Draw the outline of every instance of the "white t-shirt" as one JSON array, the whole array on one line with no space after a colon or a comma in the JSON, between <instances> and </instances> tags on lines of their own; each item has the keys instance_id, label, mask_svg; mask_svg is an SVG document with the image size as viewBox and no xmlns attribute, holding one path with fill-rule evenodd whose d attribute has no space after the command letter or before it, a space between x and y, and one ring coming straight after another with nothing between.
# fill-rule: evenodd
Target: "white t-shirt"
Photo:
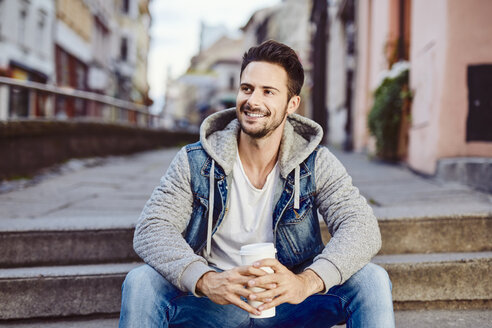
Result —
<instances>
[{"instance_id":1,"label":"white t-shirt","mask_svg":"<svg viewBox=\"0 0 492 328\"><path fill-rule=\"evenodd\" d=\"M227 270L241 265L241 259L239 252L241 246L252 243L267 242L273 242L273 232L272 225L273 207L274 187L280 176L277 163L268 176L265 184L262 189L258 189L253 186L249 180L245 172L238 153L233 167L231 184L229 187L229 196L230 198L229 207L217 232L213 235L211 243L211 253L209 257L204 250L202 254L210 264L220 269Z\"/></svg>"}]
</instances>

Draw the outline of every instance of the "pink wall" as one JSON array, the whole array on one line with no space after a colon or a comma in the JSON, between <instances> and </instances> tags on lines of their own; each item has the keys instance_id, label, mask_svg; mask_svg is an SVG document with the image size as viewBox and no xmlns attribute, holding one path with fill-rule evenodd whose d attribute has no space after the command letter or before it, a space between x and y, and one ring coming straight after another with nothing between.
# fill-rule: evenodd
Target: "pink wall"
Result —
<instances>
[{"instance_id":1,"label":"pink wall","mask_svg":"<svg viewBox=\"0 0 492 328\"><path fill-rule=\"evenodd\" d=\"M387 69L387 64L385 52L387 43L389 38L390 0L369 0L365 1L359 1L358 10L357 23L359 34L357 42L357 66L354 125L354 147L357 152L367 147L368 143L369 135L367 127L367 116L372 105L372 94L377 86L378 78L381 71Z\"/></svg>"},{"instance_id":2,"label":"pink wall","mask_svg":"<svg viewBox=\"0 0 492 328\"><path fill-rule=\"evenodd\" d=\"M456 0L413 0L412 10L411 65L411 88L416 93L412 106L412 125L410 131L410 138L408 162L411 167L419 171L430 174L434 174L438 159L446 157L477 156L492 157L492 142L474 142L466 143L466 119L468 111L468 95L466 75L467 65L473 64L492 63L492 21L489 16L492 11L492 0L470 0L466 1Z\"/></svg>"},{"instance_id":3,"label":"pink wall","mask_svg":"<svg viewBox=\"0 0 492 328\"><path fill-rule=\"evenodd\" d=\"M371 0L366 1L362 1L358 3L357 18L356 17L358 31L357 44L357 54L356 73L355 90L354 111L353 132L354 148L358 151L362 150L366 143L367 133L367 112L369 97L368 89L369 71L369 48L371 35L369 32L369 28L371 19L370 14L370 6Z\"/></svg>"},{"instance_id":4,"label":"pink wall","mask_svg":"<svg viewBox=\"0 0 492 328\"><path fill-rule=\"evenodd\" d=\"M408 163L413 168L429 174L433 173L435 168L439 136L439 115L442 105L444 77L447 45L446 24L447 0L412 0L412 20L410 60L411 64L410 73L410 87L414 93L414 97L411 111L412 121L409 133Z\"/></svg>"},{"instance_id":5,"label":"pink wall","mask_svg":"<svg viewBox=\"0 0 492 328\"><path fill-rule=\"evenodd\" d=\"M441 135L439 146L438 158L447 157L470 156L477 156L492 157L492 142L472 142L466 143L466 122L468 111L467 66L474 64L492 63L492 21L491 17L492 9L492 0L469 0L465 2L458 0L451 0L448 13L448 47L447 51L448 57L445 73L446 71L442 113L440 117Z\"/></svg>"}]
</instances>

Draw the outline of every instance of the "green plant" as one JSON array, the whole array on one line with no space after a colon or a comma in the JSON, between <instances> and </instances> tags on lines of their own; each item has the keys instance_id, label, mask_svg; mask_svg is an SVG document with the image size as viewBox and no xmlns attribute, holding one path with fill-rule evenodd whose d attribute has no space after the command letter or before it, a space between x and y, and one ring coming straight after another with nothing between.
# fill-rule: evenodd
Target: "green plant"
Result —
<instances>
[{"instance_id":1,"label":"green plant","mask_svg":"<svg viewBox=\"0 0 492 328\"><path fill-rule=\"evenodd\" d=\"M398 151L398 147L404 100L411 97L411 92L408 91L408 86L409 72L406 68L394 77L386 77L374 92L374 102L368 117L368 124L370 132L376 139L376 155L383 160L392 161L399 161Z\"/></svg>"}]
</instances>

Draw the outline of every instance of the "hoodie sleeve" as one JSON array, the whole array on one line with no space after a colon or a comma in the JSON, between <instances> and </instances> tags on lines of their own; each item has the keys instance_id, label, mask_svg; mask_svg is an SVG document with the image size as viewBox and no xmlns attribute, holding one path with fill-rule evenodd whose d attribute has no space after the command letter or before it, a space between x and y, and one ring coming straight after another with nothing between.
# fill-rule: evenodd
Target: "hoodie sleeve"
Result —
<instances>
[{"instance_id":1,"label":"hoodie sleeve","mask_svg":"<svg viewBox=\"0 0 492 328\"><path fill-rule=\"evenodd\" d=\"M195 293L196 283L203 274L209 271L213 271L208 265L204 258L195 254L193 250L183 238L182 233L188 224L192 211L192 205L193 201L190 184L190 172L186 149L182 148L173 160L165 175L161 178L160 185L155 188L150 198L147 202L136 225L133 244L136 252L144 261L155 269L166 279L181 290Z\"/></svg>"},{"instance_id":2,"label":"hoodie sleeve","mask_svg":"<svg viewBox=\"0 0 492 328\"><path fill-rule=\"evenodd\" d=\"M377 220L366 200L352 184L352 180L341 163L326 147L322 147L318 152L315 165L316 187L317 191L316 204L332 237L323 250L314 260L312 265L308 268L316 272L325 282L325 292L334 285L343 283L370 261L381 248L381 238Z\"/></svg>"}]
</instances>

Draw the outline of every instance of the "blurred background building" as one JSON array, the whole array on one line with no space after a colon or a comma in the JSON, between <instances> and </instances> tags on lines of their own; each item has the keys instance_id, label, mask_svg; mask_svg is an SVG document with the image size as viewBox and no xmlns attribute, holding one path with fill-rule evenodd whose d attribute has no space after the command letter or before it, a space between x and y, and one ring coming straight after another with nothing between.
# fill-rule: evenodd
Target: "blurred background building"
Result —
<instances>
[{"instance_id":1,"label":"blurred background building","mask_svg":"<svg viewBox=\"0 0 492 328\"><path fill-rule=\"evenodd\" d=\"M242 56L247 49L269 39L280 41L294 48L305 68L306 76L299 113L315 120L325 129L325 142L347 150L365 152L393 161L402 161L414 170L427 175L437 175L474 185L491 182L492 134L492 24L486 15L492 11L492 2L487 0L367 0L286 0L254 12L240 29L234 31L222 24L200 23L199 43L186 71L173 77L168 73L163 105L157 108L158 115L151 121L147 60L150 44L149 30L151 22L148 0L0 0L0 119L39 118L63 119L87 117L157 126L169 129L196 131L206 115L235 105ZM403 84L392 105L390 100L376 97L377 91L392 84L398 74L402 74ZM382 118L373 113L382 107L389 115ZM392 125L392 134L375 130ZM383 146L391 145L389 153Z\"/></svg>"},{"instance_id":2,"label":"blurred background building","mask_svg":"<svg viewBox=\"0 0 492 328\"><path fill-rule=\"evenodd\" d=\"M150 0L0 0L0 76L27 83L0 84L0 119L31 118L55 118L59 119L109 116L114 115L110 107L132 108L131 104L144 105L133 109L146 109L152 102L148 95L149 87L147 80L147 57L150 42L149 31L151 19L148 7ZM136 114L130 111L124 118L131 122L136 120ZM94 96L94 94L109 96L108 98ZM122 100L129 103L119 103L115 100ZM28 84L33 82L42 84Z\"/></svg>"},{"instance_id":3,"label":"blurred background building","mask_svg":"<svg viewBox=\"0 0 492 328\"><path fill-rule=\"evenodd\" d=\"M306 75L306 82L302 92L303 100L299 112L310 117L311 113L310 91L312 84L310 76L311 72L310 57L311 46L310 35L310 1L285 0L277 5L259 10L254 13L240 31L231 31L221 26L209 26L203 23L201 24L199 52L192 58L186 73L178 78L168 81L165 105L162 111L167 127L180 126L194 126L196 129L203 119L211 113L230 107L234 107L239 83L241 62L244 52L251 47L269 39L274 39L290 46L297 51L298 55L304 66Z\"/></svg>"},{"instance_id":4,"label":"blurred background building","mask_svg":"<svg viewBox=\"0 0 492 328\"><path fill-rule=\"evenodd\" d=\"M352 32L350 18L347 23L346 9L356 10L347 17L355 17L356 38L355 45L355 82L348 79L344 82L353 85L353 100L345 102L355 106L345 106L351 110L351 131L347 137L355 150L373 149L367 126L368 114L374 102L373 92L381 82L381 77L398 62L407 61L409 70L409 90L412 95L411 103L403 106L403 110L398 143L398 159L405 161L411 169L427 175L437 175L445 179L457 180L492 192L492 79L492 23L488 18L488 13L492 12L492 1L474 0L469 1L449 0L426 1L422 0L386 0L358 1L330 1L338 12L332 23L345 25L345 31ZM350 57L352 37L344 39L347 46L346 64L348 70L354 63ZM329 41L336 42L335 36Z\"/></svg>"},{"instance_id":5,"label":"blurred background building","mask_svg":"<svg viewBox=\"0 0 492 328\"><path fill-rule=\"evenodd\" d=\"M207 114L233 105L242 52L270 38L287 44L296 50L306 70L306 81L301 95L303 100L299 113L317 121L325 129L325 142L347 150L363 151L393 161L404 161L412 169L426 175L438 175L473 185L492 181L490 158L492 157L492 105L490 96L492 92L492 28L486 13L492 12L492 2L485 0L440 0L429 2L422 0L328 0L296 1L285 0L275 6L258 10L241 29L242 34L234 39L227 35L227 31L202 25L202 43L199 52L192 60L186 74L168 83L168 94L163 113L172 113L168 126L174 126L174 121L197 126ZM384 134L383 140L378 140L368 127L371 110L385 100L375 100L375 92L383 82L393 79L399 71L409 75L397 107L386 109L395 112L385 118L374 118L374 125L385 126L393 123L393 135ZM393 148L390 153L379 148L383 142ZM215 38L207 37L208 31L212 31ZM206 45L203 40L216 40Z\"/></svg>"}]
</instances>

